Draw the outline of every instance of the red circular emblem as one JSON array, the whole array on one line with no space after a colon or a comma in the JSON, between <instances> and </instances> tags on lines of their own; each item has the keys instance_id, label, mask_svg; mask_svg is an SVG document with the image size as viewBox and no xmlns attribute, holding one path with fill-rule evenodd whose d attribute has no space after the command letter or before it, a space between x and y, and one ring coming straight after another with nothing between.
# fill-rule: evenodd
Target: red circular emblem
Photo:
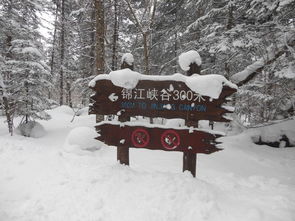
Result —
<instances>
[{"instance_id":1,"label":"red circular emblem","mask_svg":"<svg viewBox=\"0 0 295 221\"><path fill-rule=\"evenodd\" d=\"M164 148L170 150L176 149L180 144L180 137L178 133L174 130L166 130L161 136L161 143Z\"/></svg>"},{"instance_id":2,"label":"red circular emblem","mask_svg":"<svg viewBox=\"0 0 295 221\"><path fill-rule=\"evenodd\" d=\"M150 136L146 129L137 128L139 129L136 129L132 132L131 137L132 143L135 147L139 147L141 148L147 146L150 140Z\"/></svg>"}]
</instances>

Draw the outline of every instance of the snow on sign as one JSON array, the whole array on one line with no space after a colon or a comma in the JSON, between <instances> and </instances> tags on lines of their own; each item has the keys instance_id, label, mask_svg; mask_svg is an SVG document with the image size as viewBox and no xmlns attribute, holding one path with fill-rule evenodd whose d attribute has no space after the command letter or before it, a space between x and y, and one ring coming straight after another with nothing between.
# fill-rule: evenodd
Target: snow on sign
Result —
<instances>
[{"instance_id":1,"label":"snow on sign","mask_svg":"<svg viewBox=\"0 0 295 221\"><path fill-rule=\"evenodd\" d=\"M189 87L191 82L196 77L186 77L187 83L182 80L178 81L168 77L154 76L144 77L148 79L140 79L139 75L136 82L132 81L126 77L130 82L122 80L121 85L107 75L95 80L91 87L97 92L91 97L92 103L90 106L90 113L106 115L112 114L117 115L123 115L127 117L138 116L172 118L182 118L189 121L204 120L208 120L222 122L226 122L230 120L223 115L232 112L232 110L222 105L226 100L227 97L236 92L236 88L230 86L230 84L226 85L223 81L218 81L219 85L213 85L212 90L217 92L211 94L205 92L210 91L205 84L203 89L199 91ZM204 76L199 76L200 83Z\"/></svg>"},{"instance_id":2,"label":"snow on sign","mask_svg":"<svg viewBox=\"0 0 295 221\"><path fill-rule=\"evenodd\" d=\"M118 122L101 122L95 127L100 136L95 138L111 146L118 146L150 149L155 150L176 151L194 153L201 153L208 154L221 150L214 146L218 143L215 138L221 137L223 134L216 132L212 132L196 129L191 129L187 127L177 128L169 128L162 126L155 127L155 125L149 124L136 125L131 122L122 123Z\"/></svg>"},{"instance_id":3,"label":"snow on sign","mask_svg":"<svg viewBox=\"0 0 295 221\"><path fill-rule=\"evenodd\" d=\"M187 124L196 126L198 120L206 120L224 122L231 121L224 114L233 112L233 108L221 105L227 101L227 97L236 92L237 87L220 75L211 75L203 76L196 74L188 77L180 74L176 74L169 76L154 76L142 75L127 68L112 72L108 75L99 75L88 85L96 92L91 98L89 113L103 115L118 115L121 122L102 122L95 127L99 134L96 139L100 140L108 145L117 146L117 159L122 164L129 165L129 147L161 150L168 151L180 151L184 153L183 162L183 171L188 170L195 176L196 160L196 153L202 153L209 154L218 151L216 138L222 136L220 133L212 131L204 131L189 127L170 128L158 125L144 124L129 122L130 117L137 116L172 118L181 118L185 120Z\"/></svg>"}]
</instances>

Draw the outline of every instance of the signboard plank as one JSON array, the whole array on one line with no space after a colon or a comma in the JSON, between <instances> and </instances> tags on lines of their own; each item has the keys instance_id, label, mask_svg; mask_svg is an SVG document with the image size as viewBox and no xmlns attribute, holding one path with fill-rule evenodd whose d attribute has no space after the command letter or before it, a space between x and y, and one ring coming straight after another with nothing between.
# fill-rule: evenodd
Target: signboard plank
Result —
<instances>
[{"instance_id":1,"label":"signboard plank","mask_svg":"<svg viewBox=\"0 0 295 221\"><path fill-rule=\"evenodd\" d=\"M230 121L223 115L232 112L220 106L225 103L227 97L234 93L237 90L229 87L224 87L220 95L219 99L213 99L207 96L202 96L189 89L185 83L174 81L162 81L140 80L135 89L128 89L116 86L109 80L102 79L97 81L95 86L93 89L97 92L91 98L91 103L89 112L92 114L109 114L129 116L164 117L162 118L182 118L188 120L207 120L223 122Z\"/></svg>"},{"instance_id":2,"label":"signboard plank","mask_svg":"<svg viewBox=\"0 0 295 221\"><path fill-rule=\"evenodd\" d=\"M220 133L214 132L210 133L205 131L195 129L183 128L178 129L176 128L171 128L153 127L138 125L127 125L104 122L96 126L96 129L100 135L96 139L100 140L108 145L115 146L139 148L143 148L155 150L173 151L177 151L193 153L200 153L209 154L221 150L221 149L216 147L217 142L216 139L222 136Z\"/></svg>"}]
</instances>

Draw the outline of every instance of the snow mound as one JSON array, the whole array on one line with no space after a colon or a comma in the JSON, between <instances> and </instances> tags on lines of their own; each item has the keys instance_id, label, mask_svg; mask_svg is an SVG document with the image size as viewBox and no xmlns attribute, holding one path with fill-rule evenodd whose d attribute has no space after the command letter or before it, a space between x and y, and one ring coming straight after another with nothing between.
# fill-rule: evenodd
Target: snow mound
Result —
<instances>
[{"instance_id":1,"label":"snow mound","mask_svg":"<svg viewBox=\"0 0 295 221\"><path fill-rule=\"evenodd\" d=\"M140 74L137 72L133 71L128 68L120 70L110 72L109 76L113 84L117 86L122 87L129 89L135 88L140 78Z\"/></svg>"},{"instance_id":2,"label":"snow mound","mask_svg":"<svg viewBox=\"0 0 295 221\"><path fill-rule=\"evenodd\" d=\"M86 127L78 127L71 130L68 135L63 146L63 149L67 152L72 152L81 153L81 151L94 151L100 149L101 145L102 144L98 141L94 139L94 138L98 136L94 128Z\"/></svg>"},{"instance_id":3,"label":"snow mound","mask_svg":"<svg viewBox=\"0 0 295 221\"><path fill-rule=\"evenodd\" d=\"M45 129L44 128L40 123L34 121L30 121L26 123L21 123L16 129L15 131L16 133L17 134L28 137L38 138L43 137L46 133Z\"/></svg>"},{"instance_id":4,"label":"snow mound","mask_svg":"<svg viewBox=\"0 0 295 221\"><path fill-rule=\"evenodd\" d=\"M88 115L89 109L89 107L85 107L77 111L76 116L84 116Z\"/></svg>"},{"instance_id":5,"label":"snow mound","mask_svg":"<svg viewBox=\"0 0 295 221\"><path fill-rule=\"evenodd\" d=\"M253 142L260 144L267 144L271 146L278 147L286 147L295 146L295 119L290 119L292 120L289 120L274 124L251 129L251 130L247 131L249 132Z\"/></svg>"},{"instance_id":6,"label":"snow mound","mask_svg":"<svg viewBox=\"0 0 295 221\"><path fill-rule=\"evenodd\" d=\"M70 115L74 115L74 112L71 107L65 105L61 105L63 106L60 106L54 109L54 111L58 113L62 113Z\"/></svg>"},{"instance_id":7,"label":"snow mound","mask_svg":"<svg viewBox=\"0 0 295 221\"><path fill-rule=\"evenodd\" d=\"M130 53L126 53L124 54L123 54L121 62L122 63L126 62L127 64L131 66L134 62L134 58L132 54Z\"/></svg>"},{"instance_id":8,"label":"snow mound","mask_svg":"<svg viewBox=\"0 0 295 221\"><path fill-rule=\"evenodd\" d=\"M191 63L195 63L200 66L202 62L201 58L198 52L193 50L190 50L190 51L183 53L179 56L179 64L182 70L185 71L187 71L191 68L189 67Z\"/></svg>"},{"instance_id":9,"label":"snow mound","mask_svg":"<svg viewBox=\"0 0 295 221\"><path fill-rule=\"evenodd\" d=\"M166 123L165 125L169 127L184 127L185 125L185 121L184 119L176 118L174 119L168 119L167 118Z\"/></svg>"}]
</instances>

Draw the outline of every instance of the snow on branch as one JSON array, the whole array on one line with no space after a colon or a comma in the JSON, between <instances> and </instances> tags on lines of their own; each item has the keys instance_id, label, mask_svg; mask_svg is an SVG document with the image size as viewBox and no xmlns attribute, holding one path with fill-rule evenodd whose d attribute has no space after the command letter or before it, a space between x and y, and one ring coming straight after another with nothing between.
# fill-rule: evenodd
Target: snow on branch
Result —
<instances>
[{"instance_id":1,"label":"snow on branch","mask_svg":"<svg viewBox=\"0 0 295 221\"><path fill-rule=\"evenodd\" d=\"M224 13L224 10L229 6L225 5L224 7L220 8L214 8L208 12L208 13L203 16L200 17L195 21L187 27L185 33L189 32L189 31L197 29L198 27L202 25L202 23L206 21L206 20L211 18L222 13Z\"/></svg>"},{"instance_id":2,"label":"snow on branch","mask_svg":"<svg viewBox=\"0 0 295 221\"><path fill-rule=\"evenodd\" d=\"M276 53L272 53L274 52L269 50L268 51L264 57L258 60L252 64L246 67L244 70L233 75L231 78L232 81L239 86L240 86L248 82L252 79L264 69L267 65L271 64L275 61L287 51L288 51L288 47L294 47L295 45L295 34L293 34L289 39L288 43L284 46L279 49Z\"/></svg>"}]
</instances>

